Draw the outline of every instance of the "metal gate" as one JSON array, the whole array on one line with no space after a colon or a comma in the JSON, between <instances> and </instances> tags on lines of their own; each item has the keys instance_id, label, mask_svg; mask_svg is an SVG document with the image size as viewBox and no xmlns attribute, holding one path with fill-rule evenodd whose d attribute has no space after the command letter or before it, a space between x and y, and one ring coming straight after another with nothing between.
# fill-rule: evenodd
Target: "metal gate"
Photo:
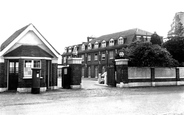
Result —
<instances>
[{"instance_id":1,"label":"metal gate","mask_svg":"<svg viewBox=\"0 0 184 115\"><path fill-rule=\"evenodd\" d=\"M107 85L114 87L116 87L116 83L115 74L114 67L108 67L107 70Z\"/></svg>"}]
</instances>

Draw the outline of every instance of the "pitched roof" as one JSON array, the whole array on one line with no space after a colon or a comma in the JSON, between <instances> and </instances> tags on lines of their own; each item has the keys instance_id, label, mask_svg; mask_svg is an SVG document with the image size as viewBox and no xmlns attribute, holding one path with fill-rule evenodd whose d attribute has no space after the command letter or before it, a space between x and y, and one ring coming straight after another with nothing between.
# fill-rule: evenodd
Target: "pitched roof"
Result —
<instances>
[{"instance_id":1,"label":"pitched roof","mask_svg":"<svg viewBox=\"0 0 184 115\"><path fill-rule=\"evenodd\" d=\"M47 43L60 55L60 53L50 44L47 40L40 32L41 31L38 31L38 30L33 24L33 26L43 38L44 38Z\"/></svg>"},{"instance_id":2,"label":"pitched roof","mask_svg":"<svg viewBox=\"0 0 184 115\"><path fill-rule=\"evenodd\" d=\"M17 37L30 25L31 24L27 25L24 27L18 30L11 35L7 40L3 42L0 48L0 52L1 51L5 48Z\"/></svg>"},{"instance_id":3,"label":"pitched roof","mask_svg":"<svg viewBox=\"0 0 184 115\"><path fill-rule=\"evenodd\" d=\"M150 36L154 33L151 33L147 31L142 30L137 28L133 29L131 29L123 31L110 34L104 35L101 36L97 38L90 41L90 43L94 44L96 41L100 42L104 40L107 41L108 41L112 38L116 40L120 37L126 37L128 39L133 39L133 36L131 35L150 35Z\"/></svg>"},{"instance_id":4,"label":"pitched roof","mask_svg":"<svg viewBox=\"0 0 184 115\"><path fill-rule=\"evenodd\" d=\"M8 56L14 57L18 57L22 56L29 57L48 57L53 58L53 56L48 53L44 50L42 49L38 46L32 45L34 46L30 45L22 45L12 51L4 55L6 57L10 57Z\"/></svg>"},{"instance_id":5,"label":"pitched roof","mask_svg":"<svg viewBox=\"0 0 184 115\"><path fill-rule=\"evenodd\" d=\"M0 51L2 51L13 41L23 32L30 26L32 25L33 27L39 34L44 40L44 42L45 40L47 44L48 43L49 47L51 47L55 53L56 55L60 55L60 53L49 43L45 38L38 30L31 22L30 24L29 24L22 28L13 33L5 42L3 42L0 48Z\"/></svg>"}]
</instances>

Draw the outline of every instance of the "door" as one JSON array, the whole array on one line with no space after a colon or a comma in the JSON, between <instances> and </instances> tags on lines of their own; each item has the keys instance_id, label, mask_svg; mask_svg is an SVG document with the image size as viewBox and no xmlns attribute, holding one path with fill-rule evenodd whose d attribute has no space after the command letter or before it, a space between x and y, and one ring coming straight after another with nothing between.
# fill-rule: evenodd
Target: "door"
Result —
<instances>
[{"instance_id":1,"label":"door","mask_svg":"<svg viewBox=\"0 0 184 115\"><path fill-rule=\"evenodd\" d=\"M8 90L17 90L18 85L18 81L19 69L19 64L18 60L10 60L9 63L9 82L8 86L9 84Z\"/></svg>"},{"instance_id":2,"label":"door","mask_svg":"<svg viewBox=\"0 0 184 115\"><path fill-rule=\"evenodd\" d=\"M51 83L51 61L50 60L46 60L46 85L47 89L50 89Z\"/></svg>"},{"instance_id":3,"label":"door","mask_svg":"<svg viewBox=\"0 0 184 115\"><path fill-rule=\"evenodd\" d=\"M107 85L111 86L116 87L115 73L114 68L115 67L108 67L107 70Z\"/></svg>"}]
</instances>

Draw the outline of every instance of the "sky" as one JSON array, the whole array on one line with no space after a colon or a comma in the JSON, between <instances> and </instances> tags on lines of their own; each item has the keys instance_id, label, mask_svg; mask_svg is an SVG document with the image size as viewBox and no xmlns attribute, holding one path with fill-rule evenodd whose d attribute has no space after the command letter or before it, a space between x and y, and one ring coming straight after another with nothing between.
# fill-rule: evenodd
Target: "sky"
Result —
<instances>
[{"instance_id":1,"label":"sky","mask_svg":"<svg viewBox=\"0 0 184 115\"><path fill-rule=\"evenodd\" d=\"M170 26L172 23L175 13L178 12L184 11L184 6L183 8L184 0L0 0L0 44L4 41L10 36L17 30L31 23L35 26L48 41L54 46L56 50L62 54L65 47L77 44L80 44L87 41L87 37L98 37L104 35L122 31L130 29L137 28L148 31L152 33L157 32L160 36L167 37L167 33L171 28Z\"/></svg>"}]
</instances>

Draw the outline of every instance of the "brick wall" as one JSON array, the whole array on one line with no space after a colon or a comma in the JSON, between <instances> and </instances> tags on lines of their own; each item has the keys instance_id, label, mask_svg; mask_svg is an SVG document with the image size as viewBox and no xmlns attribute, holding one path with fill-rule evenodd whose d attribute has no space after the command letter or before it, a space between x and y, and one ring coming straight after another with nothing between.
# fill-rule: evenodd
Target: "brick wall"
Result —
<instances>
[{"instance_id":1,"label":"brick wall","mask_svg":"<svg viewBox=\"0 0 184 115\"><path fill-rule=\"evenodd\" d=\"M82 72L81 71L81 65L77 64L74 64L70 65L71 69L71 85L80 85L81 81Z\"/></svg>"},{"instance_id":2,"label":"brick wall","mask_svg":"<svg viewBox=\"0 0 184 115\"><path fill-rule=\"evenodd\" d=\"M20 60L19 61L19 71L18 86L20 88L31 88L32 86L32 78L30 79L26 79L22 78L24 77L24 60L22 59ZM41 60L41 65L42 63L41 68L42 66L41 73L41 77L44 77L40 79L40 87L46 87L45 80L46 65L46 60Z\"/></svg>"},{"instance_id":3,"label":"brick wall","mask_svg":"<svg viewBox=\"0 0 184 115\"><path fill-rule=\"evenodd\" d=\"M1 88L5 87L4 84L4 76L5 78L4 73L5 69L3 68L5 67L4 64L5 63L0 63L0 86Z\"/></svg>"},{"instance_id":4,"label":"brick wall","mask_svg":"<svg viewBox=\"0 0 184 115\"><path fill-rule=\"evenodd\" d=\"M52 64L52 69L51 67L52 71L52 77L51 80L52 78L51 86L57 86L57 64L53 63L55 64Z\"/></svg>"}]
</instances>

